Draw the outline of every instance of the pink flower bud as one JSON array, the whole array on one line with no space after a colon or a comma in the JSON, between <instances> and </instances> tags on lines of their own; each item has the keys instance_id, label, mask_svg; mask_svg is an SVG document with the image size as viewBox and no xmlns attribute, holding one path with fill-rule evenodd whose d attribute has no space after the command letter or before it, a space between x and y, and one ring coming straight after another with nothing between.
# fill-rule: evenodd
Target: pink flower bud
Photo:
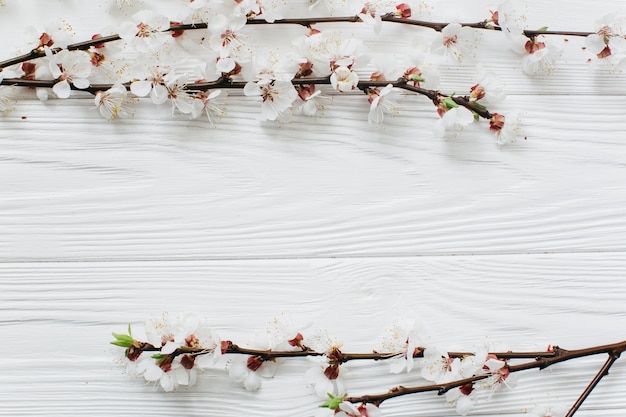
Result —
<instances>
[{"instance_id":1,"label":"pink flower bud","mask_svg":"<svg viewBox=\"0 0 626 417\"><path fill-rule=\"evenodd\" d=\"M505 122L505 116L501 114L495 113L494 113L491 118L489 122L490 126L490 130L497 133L501 131L504 126Z\"/></svg>"},{"instance_id":2,"label":"pink flower bud","mask_svg":"<svg viewBox=\"0 0 626 417\"><path fill-rule=\"evenodd\" d=\"M491 19L493 23L497 26L499 26L499 14L497 10L493 12L491 12L492 14Z\"/></svg>"},{"instance_id":3,"label":"pink flower bud","mask_svg":"<svg viewBox=\"0 0 626 417\"><path fill-rule=\"evenodd\" d=\"M334 380L338 378L339 374L339 365L335 364L336 365L331 365L326 368L323 373L330 380Z\"/></svg>"},{"instance_id":4,"label":"pink flower bud","mask_svg":"<svg viewBox=\"0 0 626 417\"><path fill-rule=\"evenodd\" d=\"M99 49L106 47L104 43L100 43L98 44L93 45L94 48ZM102 38L102 35L98 33L99 34L95 34L90 38L93 40L99 39Z\"/></svg>"},{"instance_id":5,"label":"pink flower bud","mask_svg":"<svg viewBox=\"0 0 626 417\"><path fill-rule=\"evenodd\" d=\"M189 370L193 368L195 361L195 357L188 355L184 355L181 359L181 364L185 369Z\"/></svg>"},{"instance_id":6,"label":"pink flower bud","mask_svg":"<svg viewBox=\"0 0 626 417\"><path fill-rule=\"evenodd\" d=\"M248 358L246 367L252 371L257 371L262 365L264 361L263 357L257 356L252 356Z\"/></svg>"},{"instance_id":7,"label":"pink flower bud","mask_svg":"<svg viewBox=\"0 0 626 417\"><path fill-rule=\"evenodd\" d=\"M525 49L527 53L532 54L546 47L545 43L543 42L537 42L534 38L529 40L528 40L525 45Z\"/></svg>"},{"instance_id":8,"label":"pink flower bud","mask_svg":"<svg viewBox=\"0 0 626 417\"><path fill-rule=\"evenodd\" d=\"M470 97L475 100L479 100L485 97L486 91L485 93L485 88L481 85L480 84L476 84L470 88Z\"/></svg>"},{"instance_id":9,"label":"pink flower bud","mask_svg":"<svg viewBox=\"0 0 626 417\"><path fill-rule=\"evenodd\" d=\"M43 46L47 46L50 47L54 45L54 42L51 36L45 32L44 31L39 38L39 47L37 48L43 48Z\"/></svg>"},{"instance_id":10,"label":"pink flower bud","mask_svg":"<svg viewBox=\"0 0 626 417\"><path fill-rule=\"evenodd\" d=\"M612 52L609 46L610 45L606 45L604 49L599 53L598 52L597 56L599 59L606 58L612 55Z\"/></svg>"},{"instance_id":11,"label":"pink flower bud","mask_svg":"<svg viewBox=\"0 0 626 417\"><path fill-rule=\"evenodd\" d=\"M396 11L395 15L403 19L407 19L411 17L411 9L409 5L405 3L401 3L401 4L396 5Z\"/></svg>"},{"instance_id":12,"label":"pink flower bud","mask_svg":"<svg viewBox=\"0 0 626 417\"><path fill-rule=\"evenodd\" d=\"M383 72L377 71L371 74L373 75L370 76L370 80L375 81L386 81L386 79Z\"/></svg>"},{"instance_id":13,"label":"pink flower bud","mask_svg":"<svg viewBox=\"0 0 626 417\"><path fill-rule=\"evenodd\" d=\"M173 38L177 38L183 35L185 31L181 30L174 30L170 33ZM172 21L170 23L171 26L175 26L183 24L181 23L183 22Z\"/></svg>"}]
</instances>

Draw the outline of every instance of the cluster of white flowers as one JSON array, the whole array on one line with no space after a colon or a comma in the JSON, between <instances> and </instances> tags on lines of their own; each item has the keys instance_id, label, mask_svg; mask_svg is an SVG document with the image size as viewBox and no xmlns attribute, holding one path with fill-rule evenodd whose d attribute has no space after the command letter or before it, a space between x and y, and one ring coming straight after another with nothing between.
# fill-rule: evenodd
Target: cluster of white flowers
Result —
<instances>
[{"instance_id":1,"label":"cluster of white flowers","mask_svg":"<svg viewBox=\"0 0 626 417\"><path fill-rule=\"evenodd\" d=\"M317 417L382 417L380 406L382 402L395 396L427 391L445 392L446 403L462 415L470 414L476 402L489 401L497 391L514 387L518 371L534 368L543 368L569 359L609 352L613 354L626 351L626 341L618 343L577 350L566 350L551 346L530 352L514 352L503 346L482 344L470 352L447 352L430 343L431 338L419 321L402 319L396 321L385 331L381 347L368 353L348 353L341 350L343 344L321 332L306 338L285 315L275 318L268 327L245 346L221 339L202 319L192 314L176 317L165 314L160 318L149 320L145 326L145 339L139 341L128 326L128 334L112 333L115 339L111 344L126 348L124 356L135 374L169 392L180 386L190 387L197 382L199 373L209 369L216 371L226 368L230 377L241 384L247 390L255 391L261 388L263 378L269 378L275 375L280 364L288 358L311 361L312 367L302 375L315 395L326 400L316 414ZM386 393L350 397L345 376L350 362L357 359L389 363L389 373L396 374L405 371L424 381L412 387L400 386L392 388ZM564 407L549 400L547 406L538 404L532 412L537 417L563 417ZM533 358L518 364L509 364L509 361Z\"/></svg>"},{"instance_id":2,"label":"cluster of white flowers","mask_svg":"<svg viewBox=\"0 0 626 417\"><path fill-rule=\"evenodd\" d=\"M434 133L442 137L454 137L468 125L482 118L487 119L499 145L524 138L517 115L491 112L505 98L504 87L496 75L477 66L475 84L464 94L445 95L439 92L440 68L471 62L481 44L480 30L496 29L504 34L512 49L521 55L521 67L526 74L544 76L552 73L562 52L545 28L530 30L519 2L504 0L493 10L485 10L484 19L473 24L461 24L454 21L447 24L429 23L425 20L436 7L422 0L311 0L309 9L314 18L287 16L293 8L284 0L179 0L173 2L171 16L166 16L147 9L138 11L107 34L94 34L88 47L63 49L70 45L69 31L58 25L53 31L45 28L32 32L34 58L12 65L0 65L6 84L11 80L48 80L53 83L46 87L42 84L33 85L39 99L48 99L48 88L59 98L69 98L72 90L85 90L95 95L95 105L106 120L133 116L132 107L140 97L148 97L155 105L171 104L172 112L196 118L205 113L212 125L225 113L226 94L224 87L241 89L245 95L260 100L260 120L288 121L298 114L316 116L323 107L321 84L329 84L331 93L363 92L368 100L368 123L374 126L381 125L385 117L399 114L401 107L393 98L394 92L404 88L432 99L439 117ZM362 40L343 30L315 23L333 21L370 25L378 35L387 20L421 25L435 30L416 32L410 53L397 58L392 53L373 55ZM596 22L596 31L586 37L586 50L593 55L590 61L616 71L621 70L626 63L626 17L611 13ZM259 46L252 23L281 24L285 18L304 27L301 35L292 40L290 48L267 45ZM13 108L11 99L14 91L1 86L2 112ZM128 10L148 6L142 2L116 0L117 7Z\"/></svg>"},{"instance_id":3,"label":"cluster of white flowers","mask_svg":"<svg viewBox=\"0 0 626 417\"><path fill-rule=\"evenodd\" d=\"M133 362L137 360L133 371L139 376L143 376L146 381L158 383L164 391L172 391L178 386L191 386L196 384L198 375L202 370L215 364L220 357L222 352L219 336L196 315L188 314L183 317L173 318L165 313L162 318L149 320L145 326L146 342L155 348L149 351L149 355L133 352L134 345L131 345L127 351L126 356ZM184 350L188 348L201 351L205 354L184 353L172 355L178 349Z\"/></svg>"}]
</instances>

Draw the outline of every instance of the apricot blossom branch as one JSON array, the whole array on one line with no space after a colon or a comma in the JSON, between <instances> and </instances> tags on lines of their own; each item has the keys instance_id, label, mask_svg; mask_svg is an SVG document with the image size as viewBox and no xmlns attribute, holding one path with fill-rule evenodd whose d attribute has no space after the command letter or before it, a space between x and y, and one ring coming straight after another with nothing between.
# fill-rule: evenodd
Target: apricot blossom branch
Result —
<instances>
[{"instance_id":1,"label":"apricot blossom branch","mask_svg":"<svg viewBox=\"0 0 626 417\"><path fill-rule=\"evenodd\" d=\"M505 369L499 374L504 378L513 373L536 368L542 370L554 364L588 356L602 354L609 354L608 359L569 411L567 417L573 416L576 411L603 377L607 375L610 368L626 349L626 341L616 343L574 350L568 350L555 346L549 354L540 354L532 361L511 366L506 363L499 369ZM345 397L344 401L355 403L371 403L378 406L386 400L400 396L424 392L435 391L441 396L456 387L463 387L471 392L474 383L492 377L495 373L489 372L481 374L444 383L408 387L400 386L391 388L387 393L354 397ZM506 360L521 357L516 355L501 356L497 353L490 353L498 360Z\"/></svg>"},{"instance_id":2,"label":"apricot blossom branch","mask_svg":"<svg viewBox=\"0 0 626 417\"><path fill-rule=\"evenodd\" d=\"M298 18L280 19L270 22L264 19L247 19L246 25L298 25L310 28L314 25L328 23L358 23L363 21L357 16L344 16L340 17ZM440 32L446 27L452 22L432 22L399 17L391 12L380 17L381 21L428 28ZM104 36L100 36L90 40L69 44L66 48L56 47L51 49L52 53L57 53L64 49L72 51L79 50L87 50L92 47L123 39L117 34ZM540 35L572 36L585 37L597 33L585 31L566 31L534 30L525 29L521 32L530 39ZM43 48L36 48L27 53L0 62L0 69L46 56ZM206 29L210 26L206 23L199 22L184 24L171 24L169 28L163 30L162 32L179 33L191 30ZM458 23L462 27L485 30L502 31L502 27L492 24L487 19L483 21L472 23Z\"/></svg>"},{"instance_id":3,"label":"apricot blossom branch","mask_svg":"<svg viewBox=\"0 0 626 417\"><path fill-rule=\"evenodd\" d=\"M447 397L448 403L456 405L457 412L464 415L472 408L477 392L487 387L492 393L500 387L511 387L516 373L531 369L544 369L555 364L593 355L608 354L608 359L568 412L567 417L572 417L626 348L626 341L610 344L572 350L549 346L545 351L490 351L483 347L473 351L442 351L433 346L420 345L420 327L410 322L396 322L387 333L393 337L385 342L386 350L373 350L369 352L342 352L339 343L313 338L308 341L299 331L278 321L274 321L272 330L265 333L266 341L260 341L265 347L241 346L229 340L220 339L214 331L204 325L194 315L188 315L176 322L169 320L147 324L145 341L138 340L132 334L130 326L127 334L112 333L115 339L112 344L125 348L125 357L132 363L136 363L135 370L148 381L158 382L164 390L171 391L179 385L193 385L200 369L219 368L218 362L227 356L232 358L225 362L229 375L249 390L259 389L262 377L273 376L280 361L286 359L309 358L315 365L306 372L306 378L319 396L330 398L322 405L333 415L341 417L381 416L380 406L383 402L396 397L425 392L436 392ZM392 373L413 369L417 359L421 377L432 383L409 387L397 385L385 393L348 396L342 368L348 362L357 361L388 362ZM524 361L513 365L512 360Z\"/></svg>"},{"instance_id":4,"label":"apricot blossom branch","mask_svg":"<svg viewBox=\"0 0 626 417\"><path fill-rule=\"evenodd\" d=\"M413 17L409 3L351 1L348 8L359 13L332 17L332 0L316 1L311 7L326 2L331 16L295 18L285 16L273 9L277 5L261 2L229 2L186 1L182 21L176 21L148 10L142 10L132 15L132 22L123 22L114 34L94 34L90 39L76 43L62 42L46 31L41 34L35 47L25 54L0 62L0 87L0 105L0 112L10 112L14 87L25 87L35 90L38 99L47 100L50 88L58 98L68 98L74 90L90 92L101 115L108 120L132 116L136 98L147 97L156 105L171 103L173 112L195 118L204 113L212 125L226 113L224 100L228 90L239 89L247 96L256 98L261 104L260 120L288 120L294 115L317 116L326 108L320 85L328 85L337 93L360 91L366 95L369 104L368 123L374 126L381 125L386 115L397 116L401 107L393 98L393 91L403 90L425 96L433 103L439 117L435 125L435 135L442 137L454 137L472 122L485 118L499 145L524 138L516 111L506 115L490 110L505 100L504 85L496 75L484 69L477 69L476 79L468 91L459 94L441 92L438 86L441 74L439 65L454 65L473 55L479 41L476 31L485 30L503 33L513 50L521 54L523 72L532 75L547 75L553 71L561 51L545 40L548 35L586 37L589 51L595 54L598 61L620 66L625 61L619 49L625 34L619 24L606 17L595 32L551 31L546 27L535 30L525 27L525 19L516 12L514 2L506 0L481 21L464 23L430 21ZM398 24L430 29L425 36L433 38L430 46L414 46L409 54L390 60L371 58L362 39L333 30L333 23L361 24L372 27L377 35L382 24ZM257 25L288 25L305 27L309 31L293 41L291 51L267 50L248 42L250 36L246 29ZM176 64L188 60L204 68L193 75ZM199 36L184 34L200 30ZM106 45L119 41L121 47Z\"/></svg>"}]
</instances>

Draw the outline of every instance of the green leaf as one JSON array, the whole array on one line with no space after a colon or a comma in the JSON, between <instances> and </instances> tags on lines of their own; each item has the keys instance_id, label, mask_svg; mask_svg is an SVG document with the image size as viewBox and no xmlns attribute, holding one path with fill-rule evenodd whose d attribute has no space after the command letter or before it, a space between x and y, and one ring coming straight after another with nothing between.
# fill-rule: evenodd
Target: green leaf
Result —
<instances>
[{"instance_id":1,"label":"green leaf","mask_svg":"<svg viewBox=\"0 0 626 417\"><path fill-rule=\"evenodd\" d=\"M328 400L319 406L319 407L324 408L328 408L334 410L338 410L339 406L347 396L347 393L346 393L339 397L334 397L331 393L327 393L329 400Z\"/></svg>"},{"instance_id":2,"label":"green leaf","mask_svg":"<svg viewBox=\"0 0 626 417\"><path fill-rule=\"evenodd\" d=\"M155 354L154 354L150 357L157 360L162 360L165 356L159 353Z\"/></svg>"},{"instance_id":3,"label":"green leaf","mask_svg":"<svg viewBox=\"0 0 626 417\"><path fill-rule=\"evenodd\" d=\"M129 322L128 327L128 335L132 337L131 326Z\"/></svg>"},{"instance_id":4,"label":"green leaf","mask_svg":"<svg viewBox=\"0 0 626 417\"><path fill-rule=\"evenodd\" d=\"M134 342L134 340L131 336L123 334L112 333L112 334L116 339L118 341L128 342L131 344L135 343Z\"/></svg>"},{"instance_id":5,"label":"green leaf","mask_svg":"<svg viewBox=\"0 0 626 417\"><path fill-rule=\"evenodd\" d=\"M109 342L114 345L129 348L127 347L133 346L135 342L133 338L127 335L122 334L112 333L116 340Z\"/></svg>"},{"instance_id":6,"label":"green leaf","mask_svg":"<svg viewBox=\"0 0 626 417\"><path fill-rule=\"evenodd\" d=\"M538 31L544 32L548 30L548 26L544 26L540 28L539 27Z\"/></svg>"},{"instance_id":7,"label":"green leaf","mask_svg":"<svg viewBox=\"0 0 626 417\"><path fill-rule=\"evenodd\" d=\"M459 107L456 103L452 98L453 97L446 97L443 102L448 109L457 108Z\"/></svg>"},{"instance_id":8,"label":"green leaf","mask_svg":"<svg viewBox=\"0 0 626 417\"><path fill-rule=\"evenodd\" d=\"M423 82L426 80L423 77L416 74L414 74L409 76L409 80L415 82Z\"/></svg>"}]
</instances>

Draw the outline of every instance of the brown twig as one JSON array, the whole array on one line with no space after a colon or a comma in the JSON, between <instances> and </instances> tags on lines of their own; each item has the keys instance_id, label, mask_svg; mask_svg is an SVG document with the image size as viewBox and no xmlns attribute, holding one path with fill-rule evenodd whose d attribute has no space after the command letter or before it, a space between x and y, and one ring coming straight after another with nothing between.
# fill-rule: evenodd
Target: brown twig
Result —
<instances>
[{"instance_id":1,"label":"brown twig","mask_svg":"<svg viewBox=\"0 0 626 417\"><path fill-rule=\"evenodd\" d=\"M462 106L475 113L479 116L488 120L492 118L492 114L486 109L470 99L466 96L454 96L443 94L436 90L430 90L408 84L408 80L402 77L395 81L360 81L357 86L358 89L366 92L368 89L382 87L391 84L397 88L413 92L428 97L436 106L442 98L451 97L458 105ZM214 89L243 89L247 82L245 81L233 81L226 77L221 77L216 80L210 82L190 83L183 86L182 89L190 92L199 91L206 91ZM37 88L52 88L59 80L32 80L12 78L8 78L1 81L0 85L4 85ZM291 81L293 85L331 85L330 77L311 77L307 78L296 78ZM70 89L77 91L83 91L88 92L94 95L101 91L105 91L113 87L113 84L95 84L83 89L78 89L70 82ZM130 91L130 83L124 83L123 86Z\"/></svg>"},{"instance_id":2,"label":"brown twig","mask_svg":"<svg viewBox=\"0 0 626 417\"><path fill-rule=\"evenodd\" d=\"M263 19L249 19L245 24L250 25L283 24L310 27L315 24L332 23L355 23L362 22L358 16L344 16L339 17L298 18L280 19L270 23ZM390 13L380 17L382 21L398 23L413 26L428 28L441 32L450 22L432 22L398 17ZM120 40L118 33L94 39L67 45L66 50L87 50L93 46ZM584 37L596 32L566 31L532 30L525 30L521 32L528 38L533 38L539 35L571 36ZM0 69L45 56L44 48L38 47L26 54L0 62ZM182 32L190 30L207 29L208 23L190 23L188 24L173 24L162 32ZM460 23L461 26L482 30L502 31L502 27L491 25L488 20L472 23ZM57 53L64 48L51 48L52 53Z\"/></svg>"},{"instance_id":3,"label":"brown twig","mask_svg":"<svg viewBox=\"0 0 626 417\"><path fill-rule=\"evenodd\" d=\"M512 373L535 368L544 369L554 364L578 358L600 354L608 354L609 357L598 373L586 388L565 417L572 417L577 410L603 377L608 374L609 369L613 364L626 349L626 340L618 343L574 350L568 350L555 347L552 357L538 356L532 361L515 365L506 365L509 372ZM476 382L490 377L490 374L482 374L445 383L408 387L400 386L390 389L387 393L352 397L346 397L345 401L353 403L372 403L378 405L387 400L399 396L423 392L434 391L441 395L452 389ZM506 357L496 355L502 359Z\"/></svg>"}]
</instances>

